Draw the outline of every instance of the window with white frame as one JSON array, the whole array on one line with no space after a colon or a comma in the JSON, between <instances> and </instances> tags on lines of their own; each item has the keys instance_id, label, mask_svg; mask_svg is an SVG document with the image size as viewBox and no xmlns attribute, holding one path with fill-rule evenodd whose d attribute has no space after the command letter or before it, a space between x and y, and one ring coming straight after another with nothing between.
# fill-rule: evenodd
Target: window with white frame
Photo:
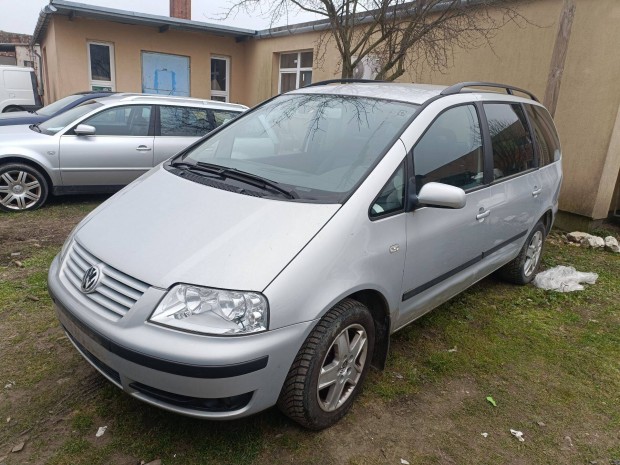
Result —
<instances>
[{"instance_id":1,"label":"window with white frame","mask_svg":"<svg viewBox=\"0 0 620 465\"><path fill-rule=\"evenodd\" d=\"M89 72L90 86L91 90L104 90L115 91L114 48L113 44L100 42L88 42L87 44L89 67Z\"/></svg>"},{"instance_id":2,"label":"window with white frame","mask_svg":"<svg viewBox=\"0 0 620 465\"><path fill-rule=\"evenodd\" d=\"M211 99L216 101L229 102L229 95L230 63L230 59L227 57L212 56L211 61Z\"/></svg>"},{"instance_id":3,"label":"window with white frame","mask_svg":"<svg viewBox=\"0 0 620 465\"><path fill-rule=\"evenodd\" d=\"M283 93L303 87L312 83L312 75L313 51L300 51L296 52L284 53L280 54L280 63L279 84L278 89L279 93Z\"/></svg>"}]
</instances>

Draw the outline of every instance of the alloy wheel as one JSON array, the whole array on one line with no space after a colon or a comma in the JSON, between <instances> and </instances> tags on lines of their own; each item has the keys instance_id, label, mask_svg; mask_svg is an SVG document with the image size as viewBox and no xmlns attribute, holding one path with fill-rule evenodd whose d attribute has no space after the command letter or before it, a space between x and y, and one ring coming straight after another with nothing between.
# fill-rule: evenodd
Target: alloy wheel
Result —
<instances>
[{"instance_id":1,"label":"alloy wheel","mask_svg":"<svg viewBox=\"0 0 620 465\"><path fill-rule=\"evenodd\" d=\"M42 193L42 187L40 183L34 175L26 171L16 170L12 170L4 172L0 176L0 204L9 209L14 210L25 210L35 205L41 197Z\"/></svg>"},{"instance_id":2,"label":"alloy wheel","mask_svg":"<svg viewBox=\"0 0 620 465\"><path fill-rule=\"evenodd\" d=\"M536 231L530 240L530 242L528 245L526 253L526 257L524 265L524 274L529 277L535 270L538 264L541 255L543 244L543 233L540 231Z\"/></svg>"},{"instance_id":3,"label":"alloy wheel","mask_svg":"<svg viewBox=\"0 0 620 465\"><path fill-rule=\"evenodd\" d=\"M334 411L346 402L353 392L364 370L368 351L368 337L363 326L356 324L352 324L343 330L332 343L322 363L318 379L317 392L318 403L322 410L329 412Z\"/></svg>"}]
</instances>

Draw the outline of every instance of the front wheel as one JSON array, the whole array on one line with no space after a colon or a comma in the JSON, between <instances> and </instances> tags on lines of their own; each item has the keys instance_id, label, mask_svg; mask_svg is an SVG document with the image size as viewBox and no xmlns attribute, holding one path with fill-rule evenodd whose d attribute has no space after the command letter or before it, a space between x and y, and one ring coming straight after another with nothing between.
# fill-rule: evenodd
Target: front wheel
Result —
<instances>
[{"instance_id":1,"label":"front wheel","mask_svg":"<svg viewBox=\"0 0 620 465\"><path fill-rule=\"evenodd\" d=\"M8 212L16 212L33 210L39 208L46 200L48 193L48 185L43 174L36 169L28 165L13 163L0 166L0 210Z\"/></svg>"},{"instance_id":2,"label":"front wheel","mask_svg":"<svg viewBox=\"0 0 620 465\"><path fill-rule=\"evenodd\" d=\"M527 284L533 280L540 263L544 247L544 243L546 235L546 230L545 226L542 222L538 222L528 237L518 256L499 270L500 277L505 280L512 283L522 285Z\"/></svg>"},{"instance_id":3,"label":"front wheel","mask_svg":"<svg viewBox=\"0 0 620 465\"><path fill-rule=\"evenodd\" d=\"M278 406L283 413L306 428L317 430L327 428L341 419L350 409L354 399L359 393L369 368L373 353L375 332L373 319L366 306L352 299L345 299L330 310L319 322L303 344L287 376L278 401Z\"/></svg>"},{"instance_id":4,"label":"front wheel","mask_svg":"<svg viewBox=\"0 0 620 465\"><path fill-rule=\"evenodd\" d=\"M26 111L24 109L24 108L17 106L8 106L10 107L6 107L3 111L3 113L18 112Z\"/></svg>"}]
</instances>

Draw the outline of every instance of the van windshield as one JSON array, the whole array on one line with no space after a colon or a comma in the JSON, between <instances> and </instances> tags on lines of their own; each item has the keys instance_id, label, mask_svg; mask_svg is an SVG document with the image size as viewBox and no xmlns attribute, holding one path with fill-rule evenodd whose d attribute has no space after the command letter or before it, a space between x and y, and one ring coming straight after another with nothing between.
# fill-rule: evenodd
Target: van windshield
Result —
<instances>
[{"instance_id":1,"label":"van windshield","mask_svg":"<svg viewBox=\"0 0 620 465\"><path fill-rule=\"evenodd\" d=\"M321 94L290 94L278 97L259 108L234 120L221 130L185 154L182 159L186 164L206 163L239 170L294 189L299 198L334 203L341 202L365 177L387 150L419 107L409 103L353 96Z\"/></svg>"},{"instance_id":2,"label":"van windshield","mask_svg":"<svg viewBox=\"0 0 620 465\"><path fill-rule=\"evenodd\" d=\"M63 129L68 125L72 123L77 119L102 106L103 104L92 101L90 101L68 110L39 124L38 127L41 131L41 132L49 135L53 135Z\"/></svg>"}]
</instances>

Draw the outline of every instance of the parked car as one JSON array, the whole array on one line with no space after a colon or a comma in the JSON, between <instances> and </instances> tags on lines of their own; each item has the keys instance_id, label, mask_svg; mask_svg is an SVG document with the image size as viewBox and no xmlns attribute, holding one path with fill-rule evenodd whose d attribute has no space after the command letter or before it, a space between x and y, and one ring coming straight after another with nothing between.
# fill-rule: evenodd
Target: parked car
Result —
<instances>
[{"instance_id":1,"label":"parked car","mask_svg":"<svg viewBox=\"0 0 620 465\"><path fill-rule=\"evenodd\" d=\"M7 65L0 65L0 113L22 111L36 110L42 107L42 103L38 92L35 72L33 68L22 67Z\"/></svg>"},{"instance_id":2,"label":"parked car","mask_svg":"<svg viewBox=\"0 0 620 465\"><path fill-rule=\"evenodd\" d=\"M180 151L223 123L232 119L248 108L244 106L206 100L160 96L135 95L127 96L120 95L93 99L38 124L0 127L0 211L24 211L36 209L44 204L50 191L53 195L115 192L134 180L153 167Z\"/></svg>"},{"instance_id":3,"label":"parked car","mask_svg":"<svg viewBox=\"0 0 620 465\"><path fill-rule=\"evenodd\" d=\"M0 126L23 125L37 124L45 121L86 101L107 96L115 95L114 92L87 91L70 95L54 102L37 110L27 111L14 111L4 114L0 114Z\"/></svg>"},{"instance_id":4,"label":"parked car","mask_svg":"<svg viewBox=\"0 0 620 465\"><path fill-rule=\"evenodd\" d=\"M250 415L277 404L284 413L307 428L322 429L344 417L362 386L370 366L384 367L390 335L496 270L511 283L524 284L532 281L557 210L562 173L559 141L550 114L529 93L527 98L511 95L519 89L495 84L510 94L473 89L471 82L448 87L370 82L335 85L315 84L280 96L256 107L148 173L97 208L76 227L51 265L48 284L61 324L78 351L111 382L138 399L170 411L199 418L230 419Z\"/></svg>"}]
</instances>

